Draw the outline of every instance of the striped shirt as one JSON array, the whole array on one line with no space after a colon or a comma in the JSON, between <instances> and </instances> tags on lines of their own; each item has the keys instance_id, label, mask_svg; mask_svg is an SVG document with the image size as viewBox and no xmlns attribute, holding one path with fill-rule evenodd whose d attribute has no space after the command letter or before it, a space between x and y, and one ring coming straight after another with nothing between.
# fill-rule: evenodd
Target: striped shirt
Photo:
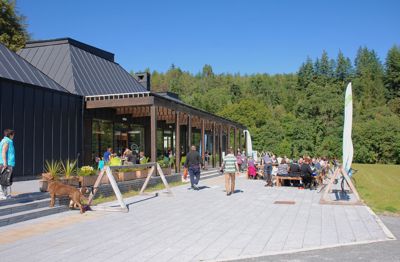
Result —
<instances>
[{"instance_id":1,"label":"striped shirt","mask_svg":"<svg viewBox=\"0 0 400 262\"><path fill-rule=\"evenodd\" d=\"M235 166L237 159L236 161L236 157L232 154L227 154L229 155L226 155L223 162L224 164L224 173L235 173L236 171L236 164Z\"/></svg>"}]
</instances>

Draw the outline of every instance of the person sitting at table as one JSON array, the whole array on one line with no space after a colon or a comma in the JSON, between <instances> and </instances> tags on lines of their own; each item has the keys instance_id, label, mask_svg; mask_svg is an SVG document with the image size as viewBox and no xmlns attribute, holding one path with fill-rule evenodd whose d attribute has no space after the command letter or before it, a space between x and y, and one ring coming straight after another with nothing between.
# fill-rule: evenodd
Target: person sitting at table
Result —
<instances>
[{"instance_id":1,"label":"person sitting at table","mask_svg":"<svg viewBox=\"0 0 400 262\"><path fill-rule=\"evenodd\" d=\"M277 176L280 177L286 177L288 176L288 172L289 168L285 158L282 158L280 164L278 165Z\"/></svg>"},{"instance_id":2,"label":"person sitting at table","mask_svg":"<svg viewBox=\"0 0 400 262\"><path fill-rule=\"evenodd\" d=\"M309 188L311 191L313 188L313 184L312 186L313 180L313 175L312 177L313 172L310 166L311 160L310 158L306 157L304 160L304 162L301 167L301 176L303 180L303 182L305 186L304 188Z\"/></svg>"},{"instance_id":3,"label":"person sitting at table","mask_svg":"<svg viewBox=\"0 0 400 262\"><path fill-rule=\"evenodd\" d=\"M251 157L249 157L248 164L248 178L256 179L257 174L256 169L256 165L254 159Z\"/></svg>"}]
</instances>

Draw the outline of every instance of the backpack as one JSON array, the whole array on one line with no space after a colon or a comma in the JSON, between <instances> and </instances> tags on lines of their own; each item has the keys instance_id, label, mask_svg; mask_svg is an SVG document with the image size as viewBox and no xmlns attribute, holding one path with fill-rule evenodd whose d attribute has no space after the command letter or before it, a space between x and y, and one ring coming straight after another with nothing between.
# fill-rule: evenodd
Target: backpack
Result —
<instances>
[{"instance_id":1,"label":"backpack","mask_svg":"<svg viewBox=\"0 0 400 262\"><path fill-rule=\"evenodd\" d=\"M13 172L7 168L3 168L1 171L0 176L0 185L3 186L7 187L12 185L13 181Z\"/></svg>"}]
</instances>

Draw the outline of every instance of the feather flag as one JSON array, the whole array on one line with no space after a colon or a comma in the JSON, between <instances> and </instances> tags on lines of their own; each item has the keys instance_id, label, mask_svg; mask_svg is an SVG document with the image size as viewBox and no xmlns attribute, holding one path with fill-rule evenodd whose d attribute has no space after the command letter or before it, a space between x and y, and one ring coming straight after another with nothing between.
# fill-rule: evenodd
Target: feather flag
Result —
<instances>
[{"instance_id":1,"label":"feather flag","mask_svg":"<svg viewBox=\"0 0 400 262\"><path fill-rule=\"evenodd\" d=\"M351 176L351 166L353 158L353 145L351 136L352 130L352 117L353 113L352 92L352 88L351 81L346 88L345 99L344 121L343 138L343 167L347 173Z\"/></svg>"},{"instance_id":2,"label":"feather flag","mask_svg":"<svg viewBox=\"0 0 400 262\"><path fill-rule=\"evenodd\" d=\"M243 132L245 136L246 146L246 156L252 156L253 152L252 147L252 142L250 134L248 130L244 130Z\"/></svg>"}]
</instances>

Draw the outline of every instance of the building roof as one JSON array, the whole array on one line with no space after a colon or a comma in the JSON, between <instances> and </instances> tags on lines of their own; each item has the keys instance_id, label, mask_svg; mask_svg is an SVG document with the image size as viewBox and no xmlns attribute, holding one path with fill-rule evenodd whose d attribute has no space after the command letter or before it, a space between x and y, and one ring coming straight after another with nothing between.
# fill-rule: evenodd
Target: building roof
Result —
<instances>
[{"instance_id":1,"label":"building roof","mask_svg":"<svg viewBox=\"0 0 400 262\"><path fill-rule=\"evenodd\" d=\"M147 92L147 89L141 85L138 81L118 64L114 62L114 54L80 42L70 38L30 42L26 44L25 48L19 51L18 54L58 83L70 92L78 95L87 96L113 94L143 92Z\"/></svg>"},{"instance_id":2,"label":"building roof","mask_svg":"<svg viewBox=\"0 0 400 262\"><path fill-rule=\"evenodd\" d=\"M64 92L69 92L35 67L16 54L0 43L0 77L3 78L20 82L51 89Z\"/></svg>"}]
</instances>

